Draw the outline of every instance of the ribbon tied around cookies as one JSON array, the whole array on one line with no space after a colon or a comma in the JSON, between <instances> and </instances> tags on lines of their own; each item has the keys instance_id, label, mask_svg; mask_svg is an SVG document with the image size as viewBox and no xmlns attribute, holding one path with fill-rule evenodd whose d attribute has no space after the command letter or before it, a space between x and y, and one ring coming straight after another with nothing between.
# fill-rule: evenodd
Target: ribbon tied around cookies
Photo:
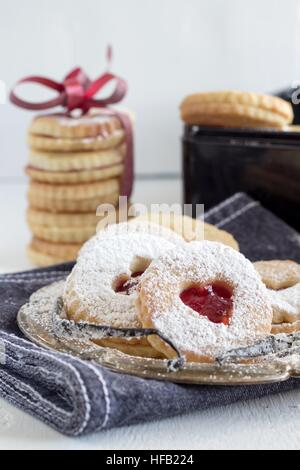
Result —
<instances>
[{"instance_id":1,"label":"ribbon tied around cookies","mask_svg":"<svg viewBox=\"0 0 300 470\"><path fill-rule=\"evenodd\" d=\"M62 83L53 80L46 77L38 76L31 76L25 77L18 81L15 87L10 94L10 99L13 104L28 110L44 110L60 106L64 107L69 113L77 109L81 110L82 114L86 113L92 108L104 108L112 104L120 102L125 96L127 92L127 84L123 79L109 72L106 72L93 82L81 68L74 68L65 78ZM41 85L58 92L58 97L44 102L36 103L24 100L18 97L15 91L16 87L26 83L33 83ZM116 86L113 92L106 98L100 100L93 97L110 82L116 80Z\"/></svg>"},{"instance_id":2,"label":"ribbon tied around cookies","mask_svg":"<svg viewBox=\"0 0 300 470\"><path fill-rule=\"evenodd\" d=\"M63 107L68 115L72 118L72 112L79 110L83 116L92 108L101 108L103 114L114 115L120 120L124 129L126 137L126 141L125 168L121 184L120 195L130 197L132 191L133 181L133 138L132 125L128 115L111 108L108 106L121 102L127 93L127 84L125 80L118 76L108 71L104 73L98 78L92 81L84 71L79 66L67 74L61 83L50 78L34 75L25 77L19 80L10 92L10 101L17 106L29 110L40 111L55 108L59 106ZM37 84L57 92L56 98L41 102L33 102L25 100L19 97L16 92L17 87L26 84ZM96 95L107 85L115 80L115 87L111 94L105 98L97 99ZM112 54L110 46L107 51L107 57L108 63L110 63Z\"/></svg>"}]
</instances>

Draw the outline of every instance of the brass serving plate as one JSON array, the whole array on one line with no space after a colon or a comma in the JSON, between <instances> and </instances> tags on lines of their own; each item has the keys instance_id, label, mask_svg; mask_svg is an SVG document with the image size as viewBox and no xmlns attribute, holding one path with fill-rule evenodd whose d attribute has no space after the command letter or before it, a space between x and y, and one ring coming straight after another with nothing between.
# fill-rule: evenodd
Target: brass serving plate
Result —
<instances>
[{"instance_id":1,"label":"brass serving plate","mask_svg":"<svg viewBox=\"0 0 300 470\"><path fill-rule=\"evenodd\" d=\"M56 319L61 313L57 311L64 287L64 280L43 288L33 294L28 304L24 305L19 312L17 320L21 330L28 339L40 346L61 352L74 355L84 360L92 360L103 366L120 373L135 375L143 378L169 381L190 384L221 385L247 385L271 383L284 381L292 377L300 377L300 354L292 350L283 355L271 354L240 361L235 360L212 364L185 363L181 369L175 372L168 371L168 360L150 359L130 356L114 349L101 347L92 342L90 338L85 335L73 335L67 334L56 327Z\"/></svg>"}]
</instances>

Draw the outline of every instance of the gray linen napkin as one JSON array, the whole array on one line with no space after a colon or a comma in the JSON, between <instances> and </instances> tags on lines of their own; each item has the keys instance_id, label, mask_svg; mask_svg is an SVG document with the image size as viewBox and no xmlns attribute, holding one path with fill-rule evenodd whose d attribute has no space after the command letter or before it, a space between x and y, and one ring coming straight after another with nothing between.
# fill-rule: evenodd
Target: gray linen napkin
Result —
<instances>
[{"instance_id":1,"label":"gray linen napkin","mask_svg":"<svg viewBox=\"0 0 300 470\"><path fill-rule=\"evenodd\" d=\"M234 387L189 386L143 379L114 373L91 362L86 362L70 356L43 349L33 344L22 336L16 324L16 316L19 309L34 291L45 285L64 278L71 269L72 263L50 268L15 274L0 275L0 395L15 405L66 435L77 436L115 427L163 418L215 406L227 405L242 400L247 400L300 387L300 381L295 378L280 384ZM280 258L296 259L300 263L300 235L243 193L237 194L206 214L206 220L232 232L240 242L242 252L252 260Z\"/></svg>"}]
</instances>

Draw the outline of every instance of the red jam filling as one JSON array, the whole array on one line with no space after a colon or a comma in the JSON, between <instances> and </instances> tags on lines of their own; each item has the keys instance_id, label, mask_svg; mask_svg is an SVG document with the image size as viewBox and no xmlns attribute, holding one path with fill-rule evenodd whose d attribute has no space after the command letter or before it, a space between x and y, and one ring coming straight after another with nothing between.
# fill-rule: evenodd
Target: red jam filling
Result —
<instances>
[{"instance_id":1,"label":"red jam filling","mask_svg":"<svg viewBox=\"0 0 300 470\"><path fill-rule=\"evenodd\" d=\"M180 298L184 304L191 308L202 316L206 316L211 322L219 324L229 325L231 320L233 305L232 292L229 288L216 284L203 287L191 287L185 290L181 293Z\"/></svg>"},{"instance_id":2,"label":"red jam filling","mask_svg":"<svg viewBox=\"0 0 300 470\"><path fill-rule=\"evenodd\" d=\"M130 295L135 291L138 284L140 278L143 273L144 272L134 272L136 273L132 273L131 277L128 279L122 280L117 286L115 290L118 293L125 295Z\"/></svg>"}]
</instances>

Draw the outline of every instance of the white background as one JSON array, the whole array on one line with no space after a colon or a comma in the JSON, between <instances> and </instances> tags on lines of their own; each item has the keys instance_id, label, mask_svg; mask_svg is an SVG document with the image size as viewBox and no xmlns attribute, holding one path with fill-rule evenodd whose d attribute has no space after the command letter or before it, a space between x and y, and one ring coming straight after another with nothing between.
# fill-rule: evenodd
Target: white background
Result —
<instances>
[{"instance_id":1,"label":"white background","mask_svg":"<svg viewBox=\"0 0 300 470\"><path fill-rule=\"evenodd\" d=\"M130 91L124 105L133 109L137 114L136 137L137 146L136 156L138 173L180 172L180 138L182 127L179 118L178 106L183 96L194 91L233 88L258 91L272 91L288 85L300 76L300 41L299 0L293 0L59 0L0 0L0 79L5 80L8 90L18 78L28 74L43 74L60 80L76 64L82 65L93 78L104 70L105 45L110 42L114 48L113 70L128 79ZM25 131L32 114L7 105L0 106L0 179L20 178L26 159Z\"/></svg>"}]
</instances>

